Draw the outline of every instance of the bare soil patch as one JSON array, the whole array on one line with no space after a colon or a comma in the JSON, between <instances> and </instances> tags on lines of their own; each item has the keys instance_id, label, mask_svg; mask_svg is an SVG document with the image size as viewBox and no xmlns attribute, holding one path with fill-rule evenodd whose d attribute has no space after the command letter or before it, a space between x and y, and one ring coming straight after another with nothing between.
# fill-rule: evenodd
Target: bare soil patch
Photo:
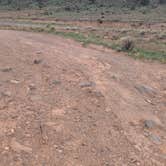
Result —
<instances>
[{"instance_id":1,"label":"bare soil patch","mask_svg":"<svg viewBox=\"0 0 166 166\"><path fill-rule=\"evenodd\" d=\"M166 165L166 114L165 110L166 102L166 66L157 62L142 62L116 52L106 48L90 47L85 48L80 44L69 39L64 39L60 37L46 34L39 34L6 30L1 30L0 33L0 133L0 165L49 165L51 166L56 165L69 166L74 165L79 166L83 165L87 166L130 165L144 165L149 166L153 165L162 166Z\"/></svg>"}]
</instances>

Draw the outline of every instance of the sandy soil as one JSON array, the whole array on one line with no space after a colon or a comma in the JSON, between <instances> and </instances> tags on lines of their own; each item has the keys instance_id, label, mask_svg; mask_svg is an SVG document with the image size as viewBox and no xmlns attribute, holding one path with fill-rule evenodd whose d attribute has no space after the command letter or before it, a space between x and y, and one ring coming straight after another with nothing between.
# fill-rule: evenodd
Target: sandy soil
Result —
<instances>
[{"instance_id":1,"label":"sandy soil","mask_svg":"<svg viewBox=\"0 0 166 166\"><path fill-rule=\"evenodd\" d=\"M119 166L133 166L137 165L146 166L166 166L166 71L166 66L157 62L143 62L110 50L93 46L86 48L71 40L52 35L0 30L0 35L0 166L19 166Z\"/></svg>"}]
</instances>

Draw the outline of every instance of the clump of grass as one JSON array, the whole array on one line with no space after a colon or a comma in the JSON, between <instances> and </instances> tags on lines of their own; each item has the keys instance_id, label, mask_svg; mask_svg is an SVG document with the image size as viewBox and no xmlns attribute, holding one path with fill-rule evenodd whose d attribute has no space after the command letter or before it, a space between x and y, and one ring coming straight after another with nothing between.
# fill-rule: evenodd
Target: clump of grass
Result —
<instances>
[{"instance_id":1,"label":"clump of grass","mask_svg":"<svg viewBox=\"0 0 166 166\"><path fill-rule=\"evenodd\" d=\"M44 32L46 30L44 28L40 27L32 27L28 30L27 28L27 30L23 29L23 30L28 31L30 30L36 32Z\"/></svg>"},{"instance_id":2,"label":"clump of grass","mask_svg":"<svg viewBox=\"0 0 166 166\"><path fill-rule=\"evenodd\" d=\"M71 38L75 40L76 41L80 42L85 46L87 46L89 44L93 44L100 45L104 46L108 48L112 48L114 46L109 42L103 40L103 39L92 34L90 34L86 36L85 35L81 33L71 32L56 31L53 33L67 38Z\"/></svg>"},{"instance_id":3,"label":"clump of grass","mask_svg":"<svg viewBox=\"0 0 166 166\"><path fill-rule=\"evenodd\" d=\"M49 28L48 31L49 32L55 32L56 28L55 30L55 26L54 28L53 26Z\"/></svg>"},{"instance_id":4,"label":"clump of grass","mask_svg":"<svg viewBox=\"0 0 166 166\"><path fill-rule=\"evenodd\" d=\"M59 31L55 31L54 34L62 36L67 38L71 38L79 42L83 42L83 43L87 42L87 39L83 34L74 32L69 32Z\"/></svg>"},{"instance_id":5,"label":"clump of grass","mask_svg":"<svg viewBox=\"0 0 166 166\"><path fill-rule=\"evenodd\" d=\"M133 51L129 52L129 56L131 56L135 58L145 59L150 60L157 60L161 62L166 63L166 52L157 52L141 49L135 48Z\"/></svg>"},{"instance_id":6,"label":"clump of grass","mask_svg":"<svg viewBox=\"0 0 166 166\"><path fill-rule=\"evenodd\" d=\"M50 28L52 25L53 24L48 24L47 23L46 28Z\"/></svg>"},{"instance_id":7,"label":"clump of grass","mask_svg":"<svg viewBox=\"0 0 166 166\"><path fill-rule=\"evenodd\" d=\"M130 51L134 49L135 45L134 39L128 36L129 37L124 37L120 39L120 43L122 51Z\"/></svg>"},{"instance_id":8,"label":"clump of grass","mask_svg":"<svg viewBox=\"0 0 166 166\"><path fill-rule=\"evenodd\" d=\"M162 39L160 40L165 39L166 39L166 33L161 33L156 35L157 39L160 39L158 40Z\"/></svg>"},{"instance_id":9,"label":"clump of grass","mask_svg":"<svg viewBox=\"0 0 166 166\"><path fill-rule=\"evenodd\" d=\"M45 28L46 33L47 32L51 32L50 33L55 31L56 30L54 26L51 24L47 24Z\"/></svg>"}]
</instances>

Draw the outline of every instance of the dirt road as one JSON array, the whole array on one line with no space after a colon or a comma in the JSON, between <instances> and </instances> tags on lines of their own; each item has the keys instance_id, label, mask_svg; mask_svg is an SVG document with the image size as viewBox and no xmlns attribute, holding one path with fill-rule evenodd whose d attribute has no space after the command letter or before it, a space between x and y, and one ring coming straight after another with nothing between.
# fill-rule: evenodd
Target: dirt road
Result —
<instances>
[{"instance_id":1,"label":"dirt road","mask_svg":"<svg viewBox=\"0 0 166 166\"><path fill-rule=\"evenodd\" d=\"M73 41L56 36L23 32L1 30L0 33L0 166L19 166L119 166L133 166L137 165L146 166L166 166L166 76L166 66L157 62L142 62L113 51L93 46L86 48Z\"/></svg>"}]
</instances>

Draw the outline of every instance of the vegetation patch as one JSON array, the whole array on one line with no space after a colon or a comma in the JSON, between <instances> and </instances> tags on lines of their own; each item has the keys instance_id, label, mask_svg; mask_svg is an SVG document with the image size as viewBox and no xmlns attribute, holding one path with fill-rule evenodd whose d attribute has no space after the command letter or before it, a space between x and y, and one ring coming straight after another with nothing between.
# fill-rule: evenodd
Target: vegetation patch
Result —
<instances>
[{"instance_id":1,"label":"vegetation patch","mask_svg":"<svg viewBox=\"0 0 166 166\"><path fill-rule=\"evenodd\" d=\"M129 56L136 58L142 59L153 60L157 60L161 62L166 63L166 52L158 52L152 51L141 49L135 48L133 51L129 52Z\"/></svg>"},{"instance_id":2,"label":"vegetation patch","mask_svg":"<svg viewBox=\"0 0 166 166\"><path fill-rule=\"evenodd\" d=\"M75 32L69 31L71 32L66 31L56 30L55 26L49 25L44 26L46 27L28 27L12 26L0 27L0 29L8 29L25 31L40 32L50 33L56 35L62 36L62 37L74 39L76 41L81 42L83 46L87 46L88 44L92 44L99 45L119 51L127 52L129 56L136 58L143 59L152 60L156 60L161 62L166 63L166 52L152 51L147 50L138 48L136 47L132 38L127 38L129 37L124 38L123 42L118 43L114 42L107 41L100 37L99 37L92 33L86 34L84 34L80 32Z\"/></svg>"},{"instance_id":3,"label":"vegetation patch","mask_svg":"<svg viewBox=\"0 0 166 166\"><path fill-rule=\"evenodd\" d=\"M166 52L158 52L146 50L138 48L133 48L135 47L133 39L127 37L125 41L124 39L123 45L120 45L106 41L101 38L94 36L96 35L90 34L86 36L85 35L81 33L71 32L55 31L51 31L51 33L62 36L68 38L74 39L76 41L80 42L85 46L87 46L89 44L101 45L105 47L113 49L117 51L121 51L128 52L128 55L135 58L151 60L157 60L164 63L166 62Z\"/></svg>"},{"instance_id":4,"label":"vegetation patch","mask_svg":"<svg viewBox=\"0 0 166 166\"><path fill-rule=\"evenodd\" d=\"M129 51L133 50L135 46L134 39L132 37L128 36L129 37L125 37L121 38L121 42L120 40L121 44L121 49L124 51Z\"/></svg>"},{"instance_id":5,"label":"vegetation patch","mask_svg":"<svg viewBox=\"0 0 166 166\"><path fill-rule=\"evenodd\" d=\"M101 45L108 48L115 48L115 47L112 43L105 41L101 38L97 37L94 35L93 34L85 35L83 33L73 32L56 31L55 31L53 32L51 32L51 33L62 36L68 38L74 39L74 40L82 43L84 45L82 46L87 46L89 44Z\"/></svg>"}]
</instances>

